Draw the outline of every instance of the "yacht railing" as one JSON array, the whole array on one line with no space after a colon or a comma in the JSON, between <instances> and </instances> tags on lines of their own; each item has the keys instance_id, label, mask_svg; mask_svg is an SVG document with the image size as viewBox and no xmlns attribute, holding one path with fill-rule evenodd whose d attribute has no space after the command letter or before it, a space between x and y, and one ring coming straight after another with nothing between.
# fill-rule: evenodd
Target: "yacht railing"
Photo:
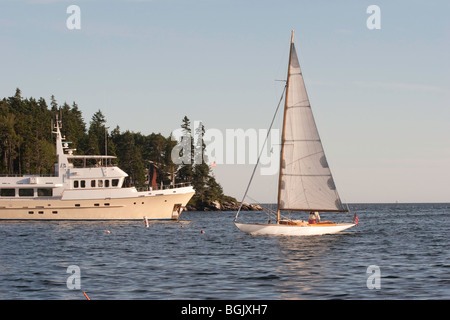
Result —
<instances>
[{"instance_id":1,"label":"yacht railing","mask_svg":"<svg viewBox=\"0 0 450 320\"><path fill-rule=\"evenodd\" d=\"M193 185L189 182L186 182L182 183L178 183L174 185L157 185L149 186L141 188L138 188L138 191L149 191L162 190L179 188L192 186Z\"/></svg>"},{"instance_id":2,"label":"yacht railing","mask_svg":"<svg viewBox=\"0 0 450 320\"><path fill-rule=\"evenodd\" d=\"M0 177L25 177L23 178L32 177L55 177L55 175L53 174L0 174Z\"/></svg>"}]
</instances>

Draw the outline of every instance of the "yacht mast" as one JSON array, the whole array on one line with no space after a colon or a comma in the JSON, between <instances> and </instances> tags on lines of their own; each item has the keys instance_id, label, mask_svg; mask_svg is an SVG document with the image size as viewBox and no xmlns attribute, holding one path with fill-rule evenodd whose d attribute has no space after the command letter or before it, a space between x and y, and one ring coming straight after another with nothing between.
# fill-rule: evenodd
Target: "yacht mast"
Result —
<instances>
[{"instance_id":1,"label":"yacht mast","mask_svg":"<svg viewBox=\"0 0 450 320\"><path fill-rule=\"evenodd\" d=\"M290 69L291 59L291 55L293 43L294 30L292 30L291 35L291 39L289 59L286 87L285 103L283 120L282 135L281 146L280 159L279 178L278 185L277 208L277 223L279 223L280 217L280 204L281 184L282 183L281 176L282 178L281 173L283 166L284 161L283 160L283 156L285 137L286 114L288 101L289 89Z\"/></svg>"}]
</instances>

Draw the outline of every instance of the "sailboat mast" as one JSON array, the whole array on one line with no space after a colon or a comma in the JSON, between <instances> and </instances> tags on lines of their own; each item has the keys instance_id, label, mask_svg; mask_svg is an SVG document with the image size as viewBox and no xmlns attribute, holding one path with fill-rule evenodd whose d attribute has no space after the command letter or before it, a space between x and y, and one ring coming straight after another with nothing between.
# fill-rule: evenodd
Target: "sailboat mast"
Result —
<instances>
[{"instance_id":1,"label":"sailboat mast","mask_svg":"<svg viewBox=\"0 0 450 320\"><path fill-rule=\"evenodd\" d=\"M277 218L276 222L279 223L280 217L280 204L281 184L282 180L281 179L282 176L281 173L283 165L283 155L285 139L286 114L287 110L288 99L289 91L290 67L291 63L291 55L293 43L294 30L292 30L291 36L291 40L289 58L288 71L287 75L286 88L285 103L283 120L282 135L281 146L280 159L279 178L278 185L277 208Z\"/></svg>"}]
</instances>

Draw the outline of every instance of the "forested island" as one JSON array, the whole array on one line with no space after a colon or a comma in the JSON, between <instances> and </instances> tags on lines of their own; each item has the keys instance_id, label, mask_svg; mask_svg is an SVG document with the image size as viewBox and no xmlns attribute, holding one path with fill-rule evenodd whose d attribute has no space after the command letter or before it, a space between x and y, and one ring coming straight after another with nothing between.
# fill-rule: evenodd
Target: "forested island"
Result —
<instances>
[{"instance_id":1,"label":"forested island","mask_svg":"<svg viewBox=\"0 0 450 320\"><path fill-rule=\"evenodd\" d=\"M23 98L21 91L18 87L14 96L0 99L0 175L28 174L53 175L56 159L56 151L50 123L58 117L62 120L62 133L72 145L78 155L102 155L106 154L116 156L115 164L129 174L124 186L133 186L139 189L147 189L152 186L173 185L180 183L191 183L196 193L187 206L187 210L236 210L239 204L235 198L224 195L222 188L215 178L207 161L196 163L189 160L177 165L172 161L171 153L177 142L171 136L166 137L157 132L146 135L127 130L122 132L118 126L109 132L105 116L99 109L92 117L88 126L85 122L81 111L75 102L70 105L66 103L58 104L53 95L49 104L42 98ZM191 135L189 118L185 116L182 120L181 128L186 135ZM248 210L260 210L257 206L249 205L242 208ZM202 160L205 152L205 144L195 152L201 152ZM194 157L194 151L191 151L190 160Z\"/></svg>"}]
</instances>

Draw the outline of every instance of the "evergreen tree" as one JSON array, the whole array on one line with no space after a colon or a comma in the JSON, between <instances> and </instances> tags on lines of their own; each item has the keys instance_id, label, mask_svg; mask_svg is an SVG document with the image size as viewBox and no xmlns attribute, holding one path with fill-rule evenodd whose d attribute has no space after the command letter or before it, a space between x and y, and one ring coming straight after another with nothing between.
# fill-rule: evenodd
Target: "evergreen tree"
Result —
<instances>
[{"instance_id":1,"label":"evergreen tree","mask_svg":"<svg viewBox=\"0 0 450 320\"><path fill-rule=\"evenodd\" d=\"M88 141L88 137L86 133L86 125L84 122L81 111L79 109L77 104L74 101L71 108L67 103L64 103L61 109L61 115L63 123L62 130L63 135L67 137L72 143L72 147L77 149L77 153L80 154L84 153L87 148Z\"/></svg>"},{"instance_id":2,"label":"evergreen tree","mask_svg":"<svg viewBox=\"0 0 450 320\"><path fill-rule=\"evenodd\" d=\"M16 132L15 128L16 120L16 116L10 112L5 115L0 115L0 135L1 147L3 155L3 168L6 173L10 174L14 174L14 161L17 157L20 144L20 136Z\"/></svg>"},{"instance_id":3,"label":"evergreen tree","mask_svg":"<svg viewBox=\"0 0 450 320\"><path fill-rule=\"evenodd\" d=\"M193 169L193 178L192 182L197 194L197 195L201 202L205 202L207 199L207 195L206 193L207 189L207 185L206 183L209 178L210 171L210 167L207 163L207 159L205 154L206 146L203 140L203 138L205 131L203 124L199 124L201 125L196 129L196 135L197 141L194 152L195 165Z\"/></svg>"},{"instance_id":4,"label":"evergreen tree","mask_svg":"<svg viewBox=\"0 0 450 320\"><path fill-rule=\"evenodd\" d=\"M101 111L102 110L98 110L92 117L88 133L88 150L87 150L89 154L94 154L101 155L105 154L105 147L106 121L105 117Z\"/></svg>"},{"instance_id":5,"label":"evergreen tree","mask_svg":"<svg viewBox=\"0 0 450 320\"><path fill-rule=\"evenodd\" d=\"M191 182L193 177L193 161L194 155L193 138L191 134L190 121L186 115L182 121L181 127L183 130L183 135L180 142L183 148L180 155L183 160L183 162L177 172L177 180L181 182Z\"/></svg>"},{"instance_id":6,"label":"evergreen tree","mask_svg":"<svg viewBox=\"0 0 450 320\"><path fill-rule=\"evenodd\" d=\"M205 154L206 150L206 146L203 139L205 133L205 129L202 123L195 131L196 139L196 143L194 147L194 140L191 136L190 122L186 115L182 122L182 127L184 134L183 139L189 138L191 148L190 153L191 163L181 165L177 173L177 176L182 178L182 181L191 181L196 192L189 203L199 209L208 208L213 201L223 202L225 199L230 200L230 198L224 196L222 187L220 185L216 180L212 173ZM189 180L185 179L189 176Z\"/></svg>"},{"instance_id":7,"label":"evergreen tree","mask_svg":"<svg viewBox=\"0 0 450 320\"><path fill-rule=\"evenodd\" d=\"M177 143L173 140L172 133L166 140L165 144L164 157L163 161L164 161L165 166L164 170L167 174L169 184L174 185L176 184L176 174L178 166L172 161L172 151L174 147L175 147Z\"/></svg>"},{"instance_id":8,"label":"evergreen tree","mask_svg":"<svg viewBox=\"0 0 450 320\"><path fill-rule=\"evenodd\" d=\"M53 114L57 114L58 112L58 105L54 95L51 96L51 101L50 106L51 104L51 110Z\"/></svg>"},{"instance_id":9,"label":"evergreen tree","mask_svg":"<svg viewBox=\"0 0 450 320\"><path fill-rule=\"evenodd\" d=\"M119 161L118 165L129 175L129 179L126 181L125 186L135 186L139 188L144 187L145 183L145 167L141 152L139 148L135 143L135 138L134 134L127 130L124 134L119 134L116 130L113 136L113 140L116 147L116 151L119 156Z\"/></svg>"}]
</instances>

